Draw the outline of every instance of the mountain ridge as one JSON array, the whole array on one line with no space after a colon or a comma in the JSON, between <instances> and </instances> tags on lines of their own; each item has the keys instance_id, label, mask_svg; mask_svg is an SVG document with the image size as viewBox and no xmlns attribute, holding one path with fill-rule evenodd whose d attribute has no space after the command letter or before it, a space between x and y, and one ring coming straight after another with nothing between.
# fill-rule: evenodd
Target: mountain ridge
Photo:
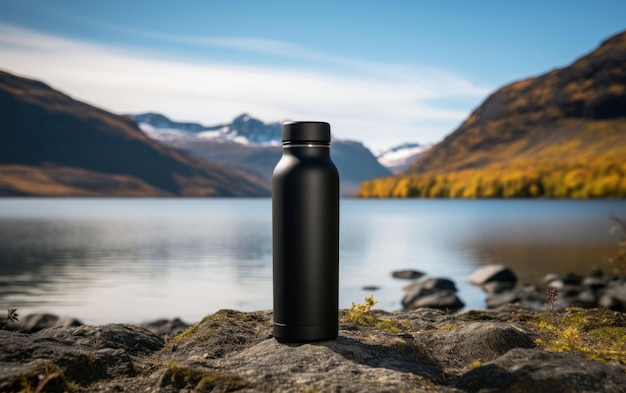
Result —
<instances>
[{"instance_id":1,"label":"mountain ridge","mask_svg":"<svg viewBox=\"0 0 626 393\"><path fill-rule=\"evenodd\" d=\"M613 118L626 117L626 69L623 64L626 59L626 31L603 41L597 49L578 59L568 66L554 69L545 74L516 81L501 88L492 94L451 134L427 153L411 167L410 173L423 173L435 171L448 171L483 166L485 160L474 162L457 161L453 164L443 163L451 155L456 155L465 148L469 151L476 150L491 150L495 147L514 141L534 131L533 126L544 127L550 123L577 119L599 120ZM502 162L504 157L498 157L498 162ZM593 89L594 85L602 88ZM489 129L493 125L493 132Z\"/></svg>"},{"instance_id":2,"label":"mountain ridge","mask_svg":"<svg viewBox=\"0 0 626 393\"><path fill-rule=\"evenodd\" d=\"M198 123L179 123L171 121L164 115L157 117L140 114L131 116L139 122L139 126L148 136L168 145L209 161L236 167L255 174L266 180L269 188L273 170L282 153L282 125L276 122L266 123L247 114L238 115L232 122L204 128L194 133L174 128L156 128L160 126L175 127L179 124L200 124ZM353 196L362 181L379 176L387 176L392 173L380 164L374 155L360 142L333 138L331 145L331 156L338 169L340 176L340 192L342 196ZM151 124L141 120L150 122L155 119ZM170 121L165 123L164 118Z\"/></svg>"},{"instance_id":3,"label":"mountain ridge","mask_svg":"<svg viewBox=\"0 0 626 393\"><path fill-rule=\"evenodd\" d=\"M370 181L362 184L358 194L363 197L405 197L409 196L448 197L626 197L626 169L623 158L626 154L626 39L625 30L602 42L598 48L572 62L569 66L554 69L542 75L516 81L504 86L488 96L459 127L421 157L401 176Z\"/></svg>"},{"instance_id":4,"label":"mountain ridge","mask_svg":"<svg viewBox=\"0 0 626 393\"><path fill-rule=\"evenodd\" d=\"M0 195L7 195L146 196L269 196L269 189L255 176L217 164L208 163L153 141L142 132L131 118L112 114L94 106L78 101L40 81L20 77L0 70L0 129Z\"/></svg>"}]
</instances>

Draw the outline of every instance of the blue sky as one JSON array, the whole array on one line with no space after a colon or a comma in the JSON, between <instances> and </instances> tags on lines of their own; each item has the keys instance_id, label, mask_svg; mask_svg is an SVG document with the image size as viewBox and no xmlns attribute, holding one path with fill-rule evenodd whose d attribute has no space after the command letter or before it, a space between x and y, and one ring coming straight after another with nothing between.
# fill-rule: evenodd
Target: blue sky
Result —
<instances>
[{"instance_id":1,"label":"blue sky","mask_svg":"<svg viewBox=\"0 0 626 393\"><path fill-rule=\"evenodd\" d=\"M626 2L622 1L414 1L158 1L0 0L0 69L42 80L70 95L117 113L160 112L176 120L201 122L208 125L226 122L244 112L266 121L301 120L330 121L336 137L360 140L372 148L382 148L408 141L437 142L455 129L491 92L505 84L564 66L598 46L601 41L626 28Z\"/></svg>"}]
</instances>

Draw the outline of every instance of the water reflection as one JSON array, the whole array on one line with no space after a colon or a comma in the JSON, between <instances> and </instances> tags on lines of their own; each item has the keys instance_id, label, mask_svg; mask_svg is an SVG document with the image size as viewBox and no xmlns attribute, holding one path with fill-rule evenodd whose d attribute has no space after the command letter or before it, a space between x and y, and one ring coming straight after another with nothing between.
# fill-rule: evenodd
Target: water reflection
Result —
<instances>
[{"instance_id":1,"label":"water reflection","mask_svg":"<svg viewBox=\"0 0 626 393\"><path fill-rule=\"evenodd\" d=\"M608 258L616 252L616 246L609 244L524 244L508 243L499 244L488 242L471 245L470 251L472 259L482 264L495 263L505 264L517 272L521 281L528 283L540 284L548 268L550 272L571 272L583 275L588 274L591 266L599 267L608 274L612 274L614 266L608 262Z\"/></svg>"},{"instance_id":2,"label":"water reflection","mask_svg":"<svg viewBox=\"0 0 626 393\"><path fill-rule=\"evenodd\" d=\"M223 306L254 309L271 307L268 296L254 296L256 290L267 293L271 276L271 226L267 214L268 200L251 201L234 215L228 202L207 208L203 204L153 200L134 201L106 200L36 200L26 202L40 211L41 217L35 220L32 209L24 208L23 216L2 206L0 225L0 296L2 302L26 309L67 313L96 321L138 321L144 318L179 315L198 318L215 309L215 305L224 299ZM42 205L58 205L65 215L49 210ZM80 213L67 209L66 205L76 203ZM150 210L144 204L152 205Z\"/></svg>"},{"instance_id":3,"label":"water reflection","mask_svg":"<svg viewBox=\"0 0 626 393\"><path fill-rule=\"evenodd\" d=\"M271 309L271 203L269 199L2 199L0 205L0 307L19 307L23 312L48 311L80 317L89 323L122 322L139 322L150 319L179 316L193 322L221 308L252 310ZM585 272L592 264L606 266L606 256L614 252L616 240L609 233L610 221L606 218L612 211L626 216L626 203L622 201L435 201L425 200L395 201L341 200L340 306L344 308L370 294L361 289L365 284L382 287L375 295L382 309L399 309L404 282L392 279L389 274L393 270L410 268L424 271L430 276L448 277L456 281L462 298L470 308L483 308L484 293L466 283L467 276L478 266L489 263L503 263L515 269L524 281L537 281L547 272Z\"/></svg>"}]
</instances>

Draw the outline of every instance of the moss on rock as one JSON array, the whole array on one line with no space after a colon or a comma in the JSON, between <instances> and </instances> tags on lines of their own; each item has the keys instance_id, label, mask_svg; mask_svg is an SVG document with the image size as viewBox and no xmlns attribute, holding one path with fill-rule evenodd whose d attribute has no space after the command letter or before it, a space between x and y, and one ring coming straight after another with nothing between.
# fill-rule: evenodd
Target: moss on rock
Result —
<instances>
[{"instance_id":1,"label":"moss on rock","mask_svg":"<svg viewBox=\"0 0 626 393\"><path fill-rule=\"evenodd\" d=\"M610 364L616 361L626 366L626 320L624 314L604 309L592 309L570 308L565 313L552 316L545 314L539 315L533 322L538 336L535 341L543 349L554 352L566 352L570 351L579 353L588 359Z\"/></svg>"}]
</instances>

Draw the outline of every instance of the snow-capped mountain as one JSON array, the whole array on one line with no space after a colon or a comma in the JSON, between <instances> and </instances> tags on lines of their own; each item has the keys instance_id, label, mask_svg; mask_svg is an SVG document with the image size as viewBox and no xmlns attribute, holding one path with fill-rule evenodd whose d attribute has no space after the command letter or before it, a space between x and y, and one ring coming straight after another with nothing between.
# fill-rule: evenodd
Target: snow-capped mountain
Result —
<instances>
[{"instance_id":1,"label":"snow-capped mountain","mask_svg":"<svg viewBox=\"0 0 626 393\"><path fill-rule=\"evenodd\" d=\"M246 114L238 116L230 123L211 126L206 126L196 123L177 123L162 115L151 113L132 116L146 135L169 146L177 148L208 161L220 163L248 171L264 178L270 184L273 169L282 155L282 125L278 123L265 123ZM340 174L340 191L343 196L353 196L361 182L378 177L390 176L391 172L379 163L370 150L361 143L354 141L333 139L332 156Z\"/></svg>"},{"instance_id":2,"label":"snow-capped mountain","mask_svg":"<svg viewBox=\"0 0 626 393\"><path fill-rule=\"evenodd\" d=\"M171 120L162 114L154 113L144 113L146 114L128 115L136 120L140 124L149 124L154 130L169 130L167 129L182 131L192 133L198 133L204 131L212 131L220 128L222 126L216 126L210 127L204 126L198 123L188 122L176 122Z\"/></svg>"},{"instance_id":3,"label":"snow-capped mountain","mask_svg":"<svg viewBox=\"0 0 626 393\"><path fill-rule=\"evenodd\" d=\"M403 172L408 169L413 162L426 151L432 147L432 145L422 145L415 143L406 143L379 151L377 151L375 155L379 163L395 174Z\"/></svg>"},{"instance_id":4,"label":"snow-capped mountain","mask_svg":"<svg viewBox=\"0 0 626 393\"><path fill-rule=\"evenodd\" d=\"M275 145L281 145L281 124L277 122L265 123L246 114L236 117L231 123L207 126L198 123L186 122L175 122L160 114L152 113L129 115L136 120L144 132L155 139L172 141L177 138L199 138L218 141L231 142L242 144Z\"/></svg>"},{"instance_id":5,"label":"snow-capped mountain","mask_svg":"<svg viewBox=\"0 0 626 393\"><path fill-rule=\"evenodd\" d=\"M265 123L246 114L244 114L235 118L223 131L225 135L234 135L239 138L244 138L251 143L271 144L282 145L282 126L280 122Z\"/></svg>"}]
</instances>

